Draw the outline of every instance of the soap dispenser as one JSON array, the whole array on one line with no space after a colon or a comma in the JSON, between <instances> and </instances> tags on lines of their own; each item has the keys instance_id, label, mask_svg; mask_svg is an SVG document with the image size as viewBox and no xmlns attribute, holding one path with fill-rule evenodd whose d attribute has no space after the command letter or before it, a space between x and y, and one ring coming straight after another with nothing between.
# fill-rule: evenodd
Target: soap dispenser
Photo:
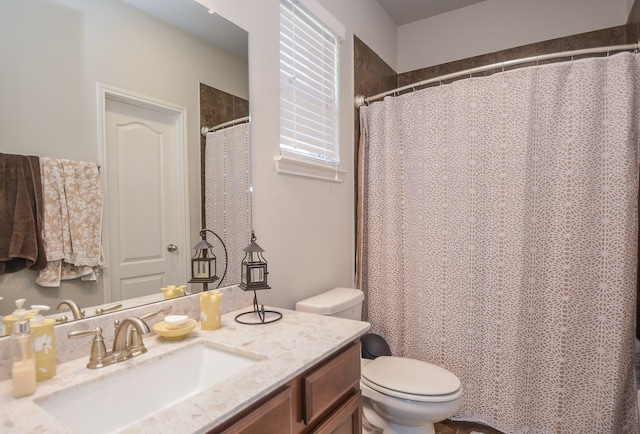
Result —
<instances>
[{"instance_id":1,"label":"soap dispenser","mask_svg":"<svg viewBox=\"0 0 640 434\"><path fill-rule=\"evenodd\" d=\"M26 299L18 299L15 301L16 309L12 314L4 316L3 319L5 327L5 333L9 335L12 333L12 325L18 320L19 316L23 316L26 321L34 314L31 312L27 312L23 307Z\"/></svg>"},{"instance_id":2,"label":"soap dispenser","mask_svg":"<svg viewBox=\"0 0 640 434\"><path fill-rule=\"evenodd\" d=\"M12 377L13 397L16 398L33 394L36 390L36 377L35 360L33 350L33 345L32 336L29 323L26 319L26 312L22 309L16 313L18 319L13 323L12 332L10 339L10 343L12 358Z\"/></svg>"},{"instance_id":3,"label":"soap dispenser","mask_svg":"<svg viewBox=\"0 0 640 434\"><path fill-rule=\"evenodd\" d=\"M55 337L54 326L56 321L52 318L43 318L39 311L50 310L50 306L40 305L31 305L31 311L34 315L30 320L30 324L34 346L36 369L36 377L37 381L43 381L53 377L56 373L56 368L55 361L56 357L55 346Z\"/></svg>"}]
</instances>

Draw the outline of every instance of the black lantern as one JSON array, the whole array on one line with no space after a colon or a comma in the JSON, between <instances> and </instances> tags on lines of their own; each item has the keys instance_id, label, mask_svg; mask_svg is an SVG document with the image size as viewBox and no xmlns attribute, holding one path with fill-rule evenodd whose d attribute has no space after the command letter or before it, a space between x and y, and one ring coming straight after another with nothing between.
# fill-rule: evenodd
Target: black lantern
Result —
<instances>
[{"instance_id":1,"label":"black lantern","mask_svg":"<svg viewBox=\"0 0 640 434\"><path fill-rule=\"evenodd\" d=\"M192 270L191 271L191 283L198 282L206 282L208 283L213 282L219 278L216 275L216 257L212 250L213 246L204 239L203 239L194 247L195 253L191 259Z\"/></svg>"},{"instance_id":2,"label":"black lantern","mask_svg":"<svg viewBox=\"0 0 640 434\"><path fill-rule=\"evenodd\" d=\"M239 286L246 291L255 290L270 289L270 287L267 283L267 277L268 273L267 268L267 263L262 254L265 251L255 242L256 238L254 233L252 232L250 244L244 249L246 253L241 265L241 281Z\"/></svg>"},{"instance_id":3,"label":"black lantern","mask_svg":"<svg viewBox=\"0 0 640 434\"><path fill-rule=\"evenodd\" d=\"M211 233L217 237L222 245L225 252L225 274L226 276L227 258L227 254L226 247L218 235L214 232L208 229L203 229L200 231L201 241L194 247L195 253L191 259L191 279L188 283L201 283L206 284L214 282L219 279L216 273L216 257L213 251L213 247L206 239L206 233Z\"/></svg>"},{"instance_id":4,"label":"black lantern","mask_svg":"<svg viewBox=\"0 0 640 434\"><path fill-rule=\"evenodd\" d=\"M238 323L251 325L272 323L282 318L282 313L272 310L265 310L264 305L258 304L257 294L256 290L267 289L271 289L267 282L267 263L262 254L265 251L255 242L256 238L252 230L251 240L250 244L244 249L245 256L242 262L241 281L239 285L244 291L254 291L253 304L253 311L238 314L235 318Z\"/></svg>"}]
</instances>

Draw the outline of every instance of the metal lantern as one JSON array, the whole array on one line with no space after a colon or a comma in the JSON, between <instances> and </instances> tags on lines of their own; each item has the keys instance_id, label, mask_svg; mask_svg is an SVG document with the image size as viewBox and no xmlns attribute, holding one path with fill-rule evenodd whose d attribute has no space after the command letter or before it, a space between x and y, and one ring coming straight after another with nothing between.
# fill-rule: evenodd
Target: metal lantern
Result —
<instances>
[{"instance_id":1,"label":"metal lantern","mask_svg":"<svg viewBox=\"0 0 640 434\"><path fill-rule=\"evenodd\" d=\"M267 263L262 254L265 251L255 242L256 238L254 233L252 231L251 239L251 243L244 249L245 255L241 265L241 281L239 286L246 291L253 290L270 289L267 283L267 277L268 273L267 268Z\"/></svg>"},{"instance_id":2,"label":"metal lantern","mask_svg":"<svg viewBox=\"0 0 640 434\"><path fill-rule=\"evenodd\" d=\"M267 280L268 273L267 268L267 263L262 254L265 251L255 242L256 238L252 230L251 239L251 243L244 249L245 255L241 265L241 281L239 285L244 291L254 291L253 304L253 311L246 312L236 315L235 320L236 322L249 325L268 324L279 320L284 316L281 312L265 309L264 305L258 304L257 294L256 290L266 289L270 289Z\"/></svg>"},{"instance_id":3,"label":"metal lantern","mask_svg":"<svg viewBox=\"0 0 640 434\"><path fill-rule=\"evenodd\" d=\"M190 283L196 283L200 282L205 283L210 283L218 280L216 273L216 257L212 250L213 246L206 241L206 235L202 235L204 231L201 232L202 240L194 247L195 253L191 260L192 269L191 270L191 278Z\"/></svg>"}]
</instances>

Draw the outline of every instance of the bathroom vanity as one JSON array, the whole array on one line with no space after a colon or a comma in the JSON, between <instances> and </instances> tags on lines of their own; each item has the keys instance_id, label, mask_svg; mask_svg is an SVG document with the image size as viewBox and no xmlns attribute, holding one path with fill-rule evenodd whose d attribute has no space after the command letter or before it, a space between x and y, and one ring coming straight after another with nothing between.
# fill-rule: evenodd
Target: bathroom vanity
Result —
<instances>
[{"instance_id":1,"label":"bathroom vanity","mask_svg":"<svg viewBox=\"0 0 640 434\"><path fill-rule=\"evenodd\" d=\"M304 433L308 432L325 433L362 433L362 407L359 387L360 375L360 342L356 341L325 358L303 373L297 376L271 395L265 398L230 421L210 431L211 434L223 433L227 434L238 433Z\"/></svg>"},{"instance_id":2,"label":"bathroom vanity","mask_svg":"<svg viewBox=\"0 0 640 434\"><path fill-rule=\"evenodd\" d=\"M11 380L0 381L0 425L3 433L66 433L81 432L91 426L91 432L182 433L357 433L361 432L360 361L359 336L369 329L368 323L280 309L284 318L274 323L262 325L246 325L235 322L234 317L248 308L223 315L222 328L214 331L201 331L199 326L183 341L166 341L155 335L146 335L144 340L148 350L146 354L101 369L86 369L91 339L86 340L86 355L58 365L58 373L54 378L38 384L38 389L34 395L18 399L11 398ZM192 372L198 371L199 349L223 356L206 363L201 371L210 376L222 375L201 390L197 386L185 398L177 395L172 403L161 399L181 387L179 379L186 383ZM51 409L52 405L73 408L72 419L67 420ZM134 419L119 419L121 410L139 406ZM80 396L86 409L79 409L70 399L74 394ZM124 391L115 392L109 387L118 383ZM148 402L160 402L156 406L149 408ZM153 380L144 383L145 375ZM108 347L112 341L105 337Z\"/></svg>"}]
</instances>

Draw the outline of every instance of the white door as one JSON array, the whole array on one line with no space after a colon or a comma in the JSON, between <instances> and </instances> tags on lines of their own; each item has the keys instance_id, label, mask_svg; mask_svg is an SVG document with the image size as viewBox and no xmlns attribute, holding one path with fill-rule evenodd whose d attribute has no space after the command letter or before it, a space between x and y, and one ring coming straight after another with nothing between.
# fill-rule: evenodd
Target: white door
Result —
<instances>
[{"instance_id":1,"label":"white door","mask_svg":"<svg viewBox=\"0 0 640 434\"><path fill-rule=\"evenodd\" d=\"M115 301L152 294L161 294L161 286L185 284L188 258L186 254L186 218L184 168L184 136L182 132L183 114L146 102L111 97L107 94L105 99L104 124L107 200L106 223L108 230L108 278L104 280L110 287L111 301Z\"/></svg>"}]
</instances>

